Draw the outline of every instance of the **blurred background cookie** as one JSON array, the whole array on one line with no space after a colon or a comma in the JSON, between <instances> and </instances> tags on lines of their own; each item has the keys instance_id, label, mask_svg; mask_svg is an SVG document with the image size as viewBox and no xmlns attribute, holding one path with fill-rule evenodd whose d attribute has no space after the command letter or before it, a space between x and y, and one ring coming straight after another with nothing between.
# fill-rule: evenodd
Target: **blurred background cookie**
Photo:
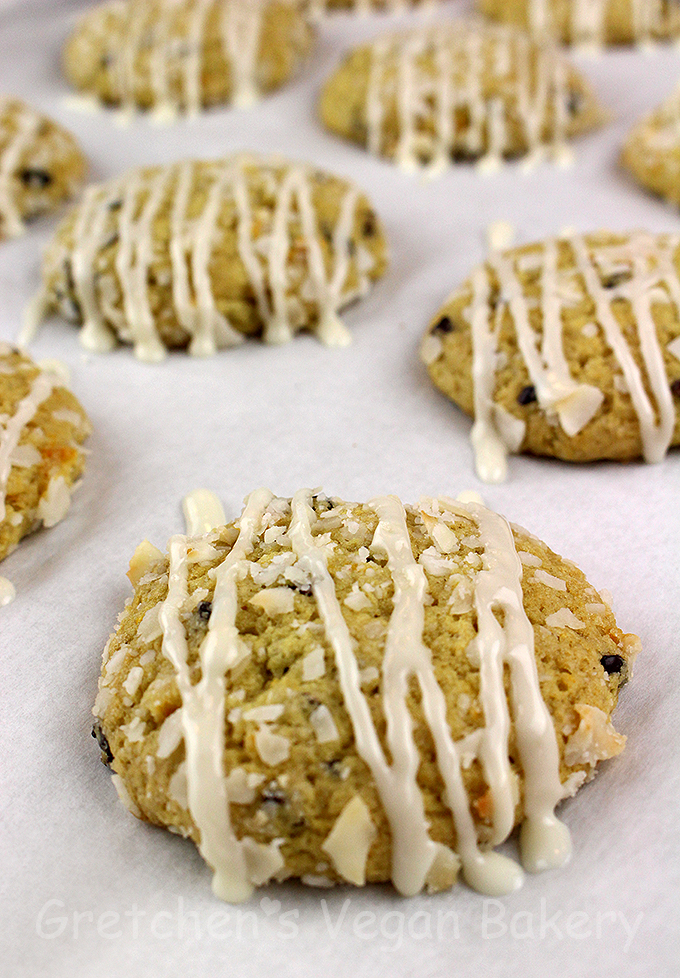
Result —
<instances>
[{"instance_id":1,"label":"blurred background cookie","mask_svg":"<svg viewBox=\"0 0 680 978\"><path fill-rule=\"evenodd\" d=\"M161 360L167 348L188 348L191 354L206 355L242 341L246 335L261 336L267 343L283 343L301 329L311 330L327 345L346 345L351 337L337 316L339 309L363 295L386 268L387 248L381 225L365 196L352 183L304 165L274 158L241 155L221 161L193 162L136 170L108 183L89 187L80 203L63 220L45 254L43 269L44 290L29 312L22 342L27 342L41 317L54 310L82 327L81 340L87 348L104 352L120 341L133 344L136 355L145 360Z\"/></svg>"},{"instance_id":2,"label":"blurred background cookie","mask_svg":"<svg viewBox=\"0 0 680 978\"><path fill-rule=\"evenodd\" d=\"M294 74L313 43L313 33L302 5L294 0L148 0L116 0L96 6L82 17L64 49L63 64L66 77L79 92L96 97L102 103L128 110L151 109L159 119L171 120L178 112L194 114L214 104L233 103L243 106L252 104L263 94L281 86Z\"/></svg>"},{"instance_id":3,"label":"blurred background cookie","mask_svg":"<svg viewBox=\"0 0 680 978\"><path fill-rule=\"evenodd\" d=\"M656 0L557 0L477 0L480 11L491 18L519 25L540 36L554 36L565 42L595 47L605 44L644 44L680 37L680 10L676 3Z\"/></svg>"},{"instance_id":4,"label":"blurred background cookie","mask_svg":"<svg viewBox=\"0 0 680 978\"><path fill-rule=\"evenodd\" d=\"M55 209L66 199L73 196L81 184L87 167L85 159L73 136L59 125L19 100L2 96L0 100L0 239L18 236L23 233L25 221L41 213Z\"/></svg>"},{"instance_id":5,"label":"blurred background cookie","mask_svg":"<svg viewBox=\"0 0 680 978\"><path fill-rule=\"evenodd\" d=\"M661 106L641 120L630 132L625 142L622 153L622 163L643 186L676 205L680 206L680 84Z\"/></svg>"},{"instance_id":6,"label":"blurred background cookie","mask_svg":"<svg viewBox=\"0 0 680 978\"><path fill-rule=\"evenodd\" d=\"M586 80L553 49L540 46L516 29L488 25L475 21L454 21L387 36L353 50L325 83L319 108L322 120L331 131L359 143L372 153L392 159L408 171L424 165L437 172L453 161L482 159L486 168L497 166L506 158L532 154L535 158L547 147L560 160L568 159L565 141L598 125L604 117Z\"/></svg>"}]
</instances>

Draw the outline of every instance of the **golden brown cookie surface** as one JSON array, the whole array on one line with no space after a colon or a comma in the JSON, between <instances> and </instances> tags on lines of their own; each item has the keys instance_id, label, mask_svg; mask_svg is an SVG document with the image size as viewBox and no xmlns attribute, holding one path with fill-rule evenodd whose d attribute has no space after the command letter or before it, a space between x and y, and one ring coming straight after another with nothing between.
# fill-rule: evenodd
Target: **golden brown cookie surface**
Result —
<instances>
[{"instance_id":1,"label":"golden brown cookie surface","mask_svg":"<svg viewBox=\"0 0 680 978\"><path fill-rule=\"evenodd\" d=\"M161 118L170 118L178 112L196 113L202 108L221 103L251 104L262 94L280 86L296 71L314 39L301 4L287 0L185 0L169 3L159 0L128 0L101 4L83 16L64 49L63 64L67 79L82 93L94 95L103 103L129 109L153 109Z\"/></svg>"},{"instance_id":2,"label":"golden brown cookie surface","mask_svg":"<svg viewBox=\"0 0 680 978\"><path fill-rule=\"evenodd\" d=\"M680 89L674 92L660 107L640 121L629 133L622 152L622 163L643 186L674 204L680 207Z\"/></svg>"},{"instance_id":3,"label":"golden brown cookie surface","mask_svg":"<svg viewBox=\"0 0 680 978\"><path fill-rule=\"evenodd\" d=\"M19 100L2 96L0 100L0 238L17 236L23 233L25 220L58 207L64 200L73 196L81 183L86 169L86 162L72 135L51 120Z\"/></svg>"},{"instance_id":4,"label":"golden brown cookie surface","mask_svg":"<svg viewBox=\"0 0 680 978\"><path fill-rule=\"evenodd\" d=\"M54 309L83 327L80 339L90 349L107 350L118 340L133 344L139 358L153 360L163 358L165 348L180 347L200 356L242 341L245 335L261 335L266 342L281 344L302 328L311 330L329 345L345 345L351 338L337 316L339 309L363 295L386 268L387 248L381 225L365 196L353 184L309 167L276 158L240 156L224 160L186 163L134 171L117 180L87 189L82 203L66 216L44 258L42 313Z\"/></svg>"},{"instance_id":5,"label":"golden brown cookie surface","mask_svg":"<svg viewBox=\"0 0 680 978\"><path fill-rule=\"evenodd\" d=\"M451 297L430 326L420 350L434 383L476 420L472 435L480 477L495 482L504 477L506 451L525 451L572 461L645 458L649 462L661 461L669 447L680 442L680 243L676 237L636 232L625 236L605 232L544 242L492 255Z\"/></svg>"},{"instance_id":6,"label":"golden brown cookie surface","mask_svg":"<svg viewBox=\"0 0 680 978\"><path fill-rule=\"evenodd\" d=\"M425 165L438 171L453 160L485 158L486 165L498 165L504 158L538 152L548 144L558 156L565 154L564 141L599 124L602 115L587 81L554 50L540 46L515 29L462 20L422 28L381 38L350 53L325 84L319 111L327 128L366 147L370 152L393 159L408 170Z\"/></svg>"},{"instance_id":7,"label":"golden brown cookie surface","mask_svg":"<svg viewBox=\"0 0 680 978\"><path fill-rule=\"evenodd\" d=\"M90 423L82 407L60 377L51 370L41 368L19 351L0 342L0 560L12 551L23 537L42 525L49 527L61 520L68 510L73 486L83 472L85 459L81 446L91 431Z\"/></svg>"},{"instance_id":8,"label":"golden brown cookie surface","mask_svg":"<svg viewBox=\"0 0 680 978\"><path fill-rule=\"evenodd\" d=\"M121 798L136 815L193 838L216 873L215 891L228 899L245 899L252 884L294 876L313 883L393 880L402 893L452 886L460 863L467 882L485 892L504 892L522 883L518 866L489 851L522 822L522 861L533 869L558 864L569 844L552 808L592 776L596 763L624 746L608 721L638 642L618 629L610 609L577 569L531 535L474 502L427 498L408 508L392 495L356 505L303 490L287 501L261 489L250 496L240 520L200 537L173 536L166 556L146 542L135 552L129 575L135 589L104 652L94 728ZM533 835L538 823L548 827L542 842ZM543 847L549 835L555 863Z\"/></svg>"}]
</instances>

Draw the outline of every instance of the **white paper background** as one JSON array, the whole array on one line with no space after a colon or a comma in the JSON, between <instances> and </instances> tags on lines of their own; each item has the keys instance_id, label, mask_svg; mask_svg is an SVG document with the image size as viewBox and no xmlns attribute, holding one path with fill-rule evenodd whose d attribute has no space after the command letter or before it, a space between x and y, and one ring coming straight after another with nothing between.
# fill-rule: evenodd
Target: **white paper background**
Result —
<instances>
[{"instance_id":1,"label":"white paper background","mask_svg":"<svg viewBox=\"0 0 680 978\"><path fill-rule=\"evenodd\" d=\"M74 329L56 320L46 326L32 349L37 357L58 357L72 367L72 386L95 422L88 472L67 521L28 540L1 567L17 586L18 599L0 612L2 808L3 973L22 976L235 975L419 976L676 975L680 972L678 941L678 659L680 560L680 456L676 450L662 465L571 465L527 458L512 459L508 484L482 488L472 472L468 419L434 390L416 354L420 333L445 297L483 255L485 226L496 219L510 220L524 242L569 226L679 230L679 214L637 190L617 167L618 146L631 123L665 96L680 73L679 51L618 51L582 64L614 118L606 129L579 142L576 167L566 172L546 166L527 176L515 165L486 180L468 166L458 166L435 183L423 184L323 132L315 119L316 90L345 47L389 28L389 18L339 18L324 28L315 53L299 79L249 113L224 110L163 130L139 121L121 131L108 115L83 116L66 109L57 60L77 3L24 4L0 15L0 90L24 96L77 132L92 162L92 178L106 178L129 166L249 148L305 158L355 179L366 189L386 223L394 255L391 270L367 300L346 313L356 341L347 351L327 350L309 336L277 349L251 343L203 362L177 353L157 367L138 363L127 348L103 357L82 354ZM180 498L197 485L215 489L233 519L245 494L262 483L285 495L305 484L358 500L386 490L414 502L420 494L481 489L490 505L526 526L585 569L594 585L612 590L620 625L641 635L645 650L619 708L617 726L630 736L627 751L563 809L576 846L572 863L562 872L528 878L522 892L494 905L461 885L449 894L403 901L387 887L314 891L288 884L262 891L246 909L226 908L211 897L209 873L191 844L135 821L119 804L89 732L101 650L128 590L125 569L136 544L146 536L161 546L181 527ZM23 306L38 284L39 253L54 224L46 220L0 250L0 337L14 338Z\"/></svg>"}]
</instances>

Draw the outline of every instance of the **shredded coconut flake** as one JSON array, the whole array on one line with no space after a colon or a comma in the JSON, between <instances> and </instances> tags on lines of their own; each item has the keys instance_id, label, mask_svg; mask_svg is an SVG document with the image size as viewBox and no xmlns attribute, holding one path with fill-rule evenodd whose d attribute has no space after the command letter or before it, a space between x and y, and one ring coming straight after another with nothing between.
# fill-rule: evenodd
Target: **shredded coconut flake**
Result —
<instances>
[{"instance_id":1,"label":"shredded coconut flake","mask_svg":"<svg viewBox=\"0 0 680 978\"><path fill-rule=\"evenodd\" d=\"M313 728L319 743L325 743L339 739L339 734L331 713L327 707L322 704L310 714L310 722Z\"/></svg>"},{"instance_id":2,"label":"shredded coconut flake","mask_svg":"<svg viewBox=\"0 0 680 978\"><path fill-rule=\"evenodd\" d=\"M326 671L325 654L323 647L317 644L303 659L302 664L303 681L307 682L315 680L324 676Z\"/></svg>"},{"instance_id":3,"label":"shredded coconut flake","mask_svg":"<svg viewBox=\"0 0 680 978\"><path fill-rule=\"evenodd\" d=\"M130 671L127 678L123 684L123 687L130 696L134 697L142 681L144 673L143 669L139 666L135 666Z\"/></svg>"},{"instance_id":4,"label":"shredded coconut flake","mask_svg":"<svg viewBox=\"0 0 680 978\"><path fill-rule=\"evenodd\" d=\"M250 599L250 604L262 608L269 617L275 617L281 614L291 613L294 609L294 593L289 587L274 587L260 592Z\"/></svg>"},{"instance_id":5,"label":"shredded coconut flake","mask_svg":"<svg viewBox=\"0 0 680 978\"><path fill-rule=\"evenodd\" d=\"M558 627L568 627L575 630L585 628L585 623L575 616L570 609L565 607L554 613L546 617L546 625L551 628Z\"/></svg>"},{"instance_id":6,"label":"shredded coconut flake","mask_svg":"<svg viewBox=\"0 0 680 978\"><path fill-rule=\"evenodd\" d=\"M543 570L539 569L535 571L534 576L536 580L553 589L559 591L565 591L568 589L565 581L550 574Z\"/></svg>"},{"instance_id":7,"label":"shredded coconut flake","mask_svg":"<svg viewBox=\"0 0 680 978\"><path fill-rule=\"evenodd\" d=\"M288 759L290 752L290 744L287 738L274 733L265 725L255 734L255 744L258 754L263 762L270 766L276 766Z\"/></svg>"},{"instance_id":8,"label":"shredded coconut flake","mask_svg":"<svg viewBox=\"0 0 680 978\"><path fill-rule=\"evenodd\" d=\"M166 718L159 732L156 754L161 759L169 757L174 752L181 742L183 738L182 723L182 708L176 710Z\"/></svg>"},{"instance_id":9,"label":"shredded coconut flake","mask_svg":"<svg viewBox=\"0 0 680 978\"><path fill-rule=\"evenodd\" d=\"M597 708L587 704L576 704L575 709L580 718L579 726L569 738L565 746L564 755L565 765L570 766L585 764L594 767L597 762L617 755L623 751L627 738L616 731L604 712Z\"/></svg>"},{"instance_id":10,"label":"shredded coconut flake","mask_svg":"<svg viewBox=\"0 0 680 978\"><path fill-rule=\"evenodd\" d=\"M243 719L247 721L262 723L273 722L280 718L283 713L285 708L283 704L270 704L252 708L243 713Z\"/></svg>"},{"instance_id":11,"label":"shredded coconut flake","mask_svg":"<svg viewBox=\"0 0 680 978\"><path fill-rule=\"evenodd\" d=\"M329 855L338 874L344 879L358 886L363 886L366 881L366 865L368 854L377 834L367 806L359 795L355 795L345 806L335 822L333 828L321 847Z\"/></svg>"}]
</instances>

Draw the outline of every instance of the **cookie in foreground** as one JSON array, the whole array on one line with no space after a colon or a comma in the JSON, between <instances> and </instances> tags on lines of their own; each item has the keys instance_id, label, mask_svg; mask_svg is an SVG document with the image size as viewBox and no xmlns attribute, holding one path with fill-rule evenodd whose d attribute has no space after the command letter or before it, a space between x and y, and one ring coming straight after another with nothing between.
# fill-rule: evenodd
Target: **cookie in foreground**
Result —
<instances>
[{"instance_id":1,"label":"cookie in foreground","mask_svg":"<svg viewBox=\"0 0 680 978\"><path fill-rule=\"evenodd\" d=\"M170 120L179 113L198 114L202 109L220 103L253 104L263 94L281 86L294 74L313 43L313 34L301 4L290 0L143 0L116 0L95 6L82 16L64 49L63 66L67 78L79 92L128 111L151 109L160 121Z\"/></svg>"},{"instance_id":2,"label":"cookie in foreground","mask_svg":"<svg viewBox=\"0 0 680 978\"><path fill-rule=\"evenodd\" d=\"M507 23L518 25L541 37L556 37L564 42L594 48L604 45L634 44L643 45L680 37L680 13L676 4L647 0L589 0L585 3L580 0L476 0L480 12L489 17Z\"/></svg>"},{"instance_id":3,"label":"cookie in foreground","mask_svg":"<svg viewBox=\"0 0 680 978\"><path fill-rule=\"evenodd\" d=\"M162 360L167 348L186 348L194 355L212 355L217 349L238 344L248 335L261 336L266 343L283 343L299 330L308 329L329 345L347 345L350 335L337 316L338 310L365 294L387 266L387 246L379 220L366 198L354 184L301 163L245 154L221 160L183 163L135 170L105 184L88 187L82 200L62 221L43 259L43 290L29 307L20 343L29 343L42 317L55 310L82 327L80 338L85 348L104 352L120 342L132 344L139 359Z\"/></svg>"},{"instance_id":4,"label":"cookie in foreground","mask_svg":"<svg viewBox=\"0 0 680 978\"><path fill-rule=\"evenodd\" d=\"M12 551L23 537L42 526L51 527L65 516L69 508L72 491L84 468L84 452L81 446L92 429L81 404L67 388L65 378L49 365L41 366L19 351L0 341L0 561ZM13 597L13 591L3 579L0 589L0 603Z\"/></svg>"},{"instance_id":5,"label":"cookie in foreground","mask_svg":"<svg viewBox=\"0 0 680 978\"><path fill-rule=\"evenodd\" d=\"M451 296L430 325L421 346L421 355L436 386L475 419L471 435L479 478L492 483L507 477L507 452L525 452L577 462L608 459L625 461L642 457L651 464L662 461L670 446L680 443L680 237L637 232L622 234L603 232L554 239L502 252L494 251Z\"/></svg>"},{"instance_id":6,"label":"cookie in foreground","mask_svg":"<svg viewBox=\"0 0 680 978\"><path fill-rule=\"evenodd\" d=\"M63 201L73 196L79 188L86 170L86 161L73 136L59 125L19 100L2 96L0 100L0 239L20 236L24 231L26 221L42 213L56 209Z\"/></svg>"},{"instance_id":7,"label":"cookie in foreground","mask_svg":"<svg viewBox=\"0 0 680 978\"><path fill-rule=\"evenodd\" d=\"M621 156L622 163L644 187L675 205L680 207L680 84L662 105L635 125L626 139Z\"/></svg>"},{"instance_id":8,"label":"cookie in foreground","mask_svg":"<svg viewBox=\"0 0 680 978\"><path fill-rule=\"evenodd\" d=\"M570 857L570 836L553 809L593 776L597 763L622 751L625 740L609 722L640 640L621 632L605 600L575 567L527 532L475 502L425 497L413 508L388 495L357 505L304 489L288 500L263 489L249 495L240 519L226 525L216 499L202 491L187 498L188 534L172 536L166 555L146 541L136 550L128 572L134 590L104 651L93 731L123 803L137 816L194 840L214 873L213 891L227 901L245 901L257 884L293 877L313 885L391 881L402 895L452 887L460 870L468 885L495 896L518 889L524 874L516 861L492 851L518 827L523 866L531 872L558 867Z\"/></svg>"},{"instance_id":9,"label":"cookie in foreground","mask_svg":"<svg viewBox=\"0 0 680 978\"><path fill-rule=\"evenodd\" d=\"M471 20L435 24L377 39L352 51L326 82L321 96L320 115L328 129L365 147L371 153L391 159L409 171L424 166L435 172L444 168L453 160L481 159L485 169L496 167L506 158L527 155L533 160L548 152L564 163L570 160L566 140L600 124L604 116L586 80L553 48L537 44L520 30Z\"/></svg>"}]
</instances>

